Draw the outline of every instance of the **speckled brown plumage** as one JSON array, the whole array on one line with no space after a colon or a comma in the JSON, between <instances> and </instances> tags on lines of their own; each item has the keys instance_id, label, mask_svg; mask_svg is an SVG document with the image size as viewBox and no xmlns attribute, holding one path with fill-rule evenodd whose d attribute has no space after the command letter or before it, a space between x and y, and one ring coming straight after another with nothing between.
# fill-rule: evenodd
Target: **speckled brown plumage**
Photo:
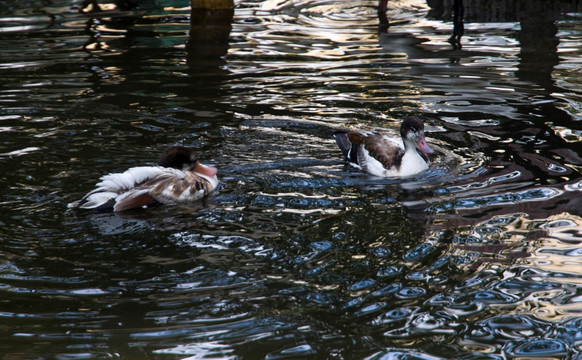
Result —
<instances>
[{"instance_id":1,"label":"speckled brown plumage","mask_svg":"<svg viewBox=\"0 0 582 360\"><path fill-rule=\"evenodd\" d=\"M163 153L158 166L151 166L133 167L122 173L114 173L103 176L95 189L78 201L73 202L67 205L71 208L91 209L98 211L120 211L150 206L159 203L167 205L186 204L200 200L213 191L218 184L217 169L200 163L195 154L188 149L180 146L174 146L169 148Z\"/></svg>"},{"instance_id":2,"label":"speckled brown plumage","mask_svg":"<svg viewBox=\"0 0 582 360\"><path fill-rule=\"evenodd\" d=\"M408 116L403 122L400 129L401 141L388 135L365 130L359 131L346 131L340 130L333 133L336 141L346 161L351 164L373 175L389 177L404 177L414 175L429 168L428 154L435 153L427 143L424 134L424 124L420 118L413 116Z\"/></svg>"},{"instance_id":3,"label":"speckled brown plumage","mask_svg":"<svg viewBox=\"0 0 582 360\"><path fill-rule=\"evenodd\" d=\"M373 157L381 163L384 167L389 168L389 167L400 168L403 156L405 152L404 149L397 146L392 142L388 140L382 135L374 135L363 138L362 143L363 147L368 151L369 155Z\"/></svg>"}]
</instances>

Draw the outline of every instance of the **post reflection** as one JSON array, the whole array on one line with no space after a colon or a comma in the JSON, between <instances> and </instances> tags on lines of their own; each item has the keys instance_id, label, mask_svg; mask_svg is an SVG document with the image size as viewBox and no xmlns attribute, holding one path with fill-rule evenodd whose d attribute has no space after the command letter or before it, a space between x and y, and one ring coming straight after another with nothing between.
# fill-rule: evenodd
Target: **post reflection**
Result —
<instances>
[{"instance_id":1,"label":"post reflection","mask_svg":"<svg viewBox=\"0 0 582 360\"><path fill-rule=\"evenodd\" d=\"M449 40L453 48L461 48L461 39L464 33L464 23L463 19L464 15L464 11L463 0L454 0L453 7L453 33Z\"/></svg>"},{"instance_id":2,"label":"post reflection","mask_svg":"<svg viewBox=\"0 0 582 360\"><path fill-rule=\"evenodd\" d=\"M446 12L446 17L452 17L453 25L453 32L448 41L453 47L453 49L459 49L462 47L461 43L461 39L464 33L464 9L463 0L453 0L452 6L447 0L440 0L439 4L440 6L440 2L447 5ZM378 8L379 28L379 32L383 33L387 32L390 25L386 12L388 9L388 0L379 0ZM431 1L427 0L430 6ZM444 18L441 20L449 20Z\"/></svg>"},{"instance_id":3,"label":"post reflection","mask_svg":"<svg viewBox=\"0 0 582 360\"><path fill-rule=\"evenodd\" d=\"M186 46L188 66L195 73L220 72L226 63L224 57L228 51L229 45L228 41L231 30L234 13L234 6L232 0L209 2L195 0L191 0L191 27L188 41Z\"/></svg>"}]
</instances>

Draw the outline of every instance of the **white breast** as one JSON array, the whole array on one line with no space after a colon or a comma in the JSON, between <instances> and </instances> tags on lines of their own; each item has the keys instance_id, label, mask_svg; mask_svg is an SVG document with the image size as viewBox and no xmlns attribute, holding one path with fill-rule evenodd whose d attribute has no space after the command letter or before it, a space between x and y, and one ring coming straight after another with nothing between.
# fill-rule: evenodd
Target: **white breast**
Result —
<instances>
[{"instance_id":1,"label":"white breast","mask_svg":"<svg viewBox=\"0 0 582 360\"><path fill-rule=\"evenodd\" d=\"M418 173L428 169L429 165L415 149L410 149L404 154L398 176L404 177L414 175Z\"/></svg>"}]
</instances>

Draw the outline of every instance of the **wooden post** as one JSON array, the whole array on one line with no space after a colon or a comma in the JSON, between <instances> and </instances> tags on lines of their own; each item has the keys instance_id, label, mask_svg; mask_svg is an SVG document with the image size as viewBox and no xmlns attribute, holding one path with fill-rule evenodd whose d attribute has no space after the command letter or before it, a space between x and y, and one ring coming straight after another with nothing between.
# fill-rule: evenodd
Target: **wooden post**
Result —
<instances>
[{"instance_id":1,"label":"wooden post","mask_svg":"<svg viewBox=\"0 0 582 360\"><path fill-rule=\"evenodd\" d=\"M191 8L197 8L213 10L226 9L230 9L234 8L234 0L191 0Z\"/></svg>"}]
</instances>

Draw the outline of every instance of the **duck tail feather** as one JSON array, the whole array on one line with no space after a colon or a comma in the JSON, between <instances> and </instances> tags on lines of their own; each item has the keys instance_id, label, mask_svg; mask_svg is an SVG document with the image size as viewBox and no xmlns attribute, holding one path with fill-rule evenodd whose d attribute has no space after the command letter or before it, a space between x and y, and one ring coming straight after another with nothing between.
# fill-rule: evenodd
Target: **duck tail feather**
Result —
<instances>
[{"instance_id":1,"label":"duck tail feather","mask_svg":"<svg viewBox=\"0 0 582 360\"><path fill-rule=\"evenodd\" d=\"M88 194L80 200L73 202L68 204L68 208L76 208L93 210L98 211L107 211L112 209L115 202L115 198L118 193L103 191L98 192L92 192Z\"/></svg>"},{"instance_id":2,"label":"duck tail feather","mask_svg":"<svg viewBox=\"0 0 582 360\"><path fill-rule=\"evenodd\" d=\"M338 146L342 152L343 155L346 160L348 160L348 155L352 147L352 143L349 141L348 136L348 132L346 131L340 131L342 130L334 132L334 137Z\"/></svg>"},{"instance_id":3,"label":"duck tail feather","mask_svg":"<svg viewBox=\"0 0 582 360\"><path fill-rule=\"evenodd\" d=\"M346 161L356 164L358 164L358 149L361 139L357 136L352 133L345 131L336 131L334 134L335 139L338 146L341 150Z\"/></svg>"}]
</instances>

